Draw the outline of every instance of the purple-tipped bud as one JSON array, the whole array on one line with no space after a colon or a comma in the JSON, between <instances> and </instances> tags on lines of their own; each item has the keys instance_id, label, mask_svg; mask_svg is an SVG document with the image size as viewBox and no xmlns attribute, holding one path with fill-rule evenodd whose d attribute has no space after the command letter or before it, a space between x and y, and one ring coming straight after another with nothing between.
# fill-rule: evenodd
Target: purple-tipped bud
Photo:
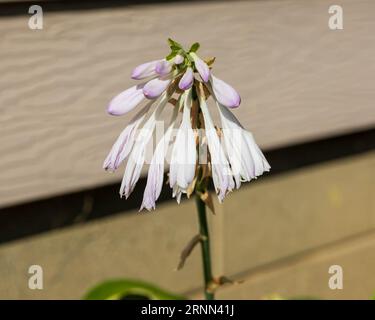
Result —
<instances>
[{"instance_id":1,"label":"purple-tipped bud","mask_svg":"<svg viewBox=\"0 0 375 320\"><path fill-rule=\"evenodd\" d=\"M164 76L168 74L172 71L172 65L169 61L163 60L161 60L156 64L155 69L156 73L161 76Z\"/></svg>"},{"instance_id":2,"label":"purple-tipped bud","mask_svg":"<svg viewBox=\"0 0 375 320\"><path fill-rule=\"evenodd\" d=\"M196 68L201 77L204 82L208 82L210 75L210 71L208 65L193 52L189 55L193 58L195 65Z\"/></svg>"},{"instance_id":3,"label":"purple-tipped bud","mask_svg":"<svg viewBox=\"0 0 375 320\"><path fill-rule=\"evenodd\" d=\"M143 93L146 98L150 99L154 99L160 96L168 87L171 81L171 79L162 79L156 78L147 82L143 88Z\"/></svg>"},{"instance_id":4,"label":"purple-tipped bud","mask_svg":"<svg viewBox=\"0 0 375 320\"><path fill-rule=\"evenodd\" d=\"M155 68L158 62L162 61L160 60L156 60L154 61L148 62L140 65L136 67L133 71L131 75L131 78L135 80L140 80L151 76L155 76L156 74Z\"/></svg>"},{"instance_id":5,"label":"purple-tipped bud","mask_svg":"<svg viewBox=\"0 0 375 320\"><path fill-rule=\"evenodd\" d=\"M235 89L228 84L222 80L217 78L212 75L211 74L210 82L215 96L218 102L223 105L229 108L235 108L239 106L241 102L241 100L240 96Z\"/></svg>"},{"instance_id":6,"label":"purple-tipped bud","mask_svg":"<svg viewBox=\"0 0 375 320\"><path fill-rule=\"evenodd\" d=\"M184 57L178 54L177 54L174 59L174 63L177 65L181 64L184 60Z\"/></svg>"},{"instance_id":7,"label":"purple-tipped bud","mask_svg":"<svg viewBox=\"0 0 375 320\"><path fill-rule=\"evenodd\" d=\"M122 115L130 111L136 107L144 98L143 92L143 88L144 84L140 84L132 87L122 92L113 98L110 102L107 108L107 111L109 114L117 116Z\"/></svg>"},{"instance_id":8,"label":"purple-tipped bud","mask_svg":"<svg viewBox=\"0 0 375 320\"><path fill-rule=\"evenodd\" d=\"M192 87L194 79L194 74L192 68L188 67L183 76L180 80L178 85L181 90L186 90Z\"/></svg>"}]
</instances>

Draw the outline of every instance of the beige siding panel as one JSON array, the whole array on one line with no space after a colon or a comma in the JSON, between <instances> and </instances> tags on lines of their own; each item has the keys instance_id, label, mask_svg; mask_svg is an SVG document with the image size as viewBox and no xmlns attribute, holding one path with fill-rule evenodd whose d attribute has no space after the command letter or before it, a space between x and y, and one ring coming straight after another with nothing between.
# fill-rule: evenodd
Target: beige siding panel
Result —
<instances>
[{"instance_id":1,"label":"beige siding panel","mask_svg":"<svg viewBox=\"0 0 375 320\"><path fill-rule=\"evenodd\" d=\"M371 152L367 157L358 157L357 162L353 158L334 162L330 165L310 170L301 170L259 185L250 185L230 195L224 204L224 255L226 263L223 268L225 272L231 274L239 272L243 265L255 266L260 263L267 263L274 259L276 254L281 257L290 255L291 253L316 247L325 242L331 242L349 235L375 229L375 200L374 196L375 166L375 153ZM242 238L234 235L247 235Z\"/></svg>"},{"instance_id":2,"label":"beige siding panel","mask_svg":"<svg viewBox=\"0 0 375 320\"><path fill-rule=\"evenodd\" d=\"M267 294L277 293L285 295L308 294L329 295L323 290L327 280L327 264L345 263L345 279L358 278L358 285L351 295L362 297L368 295L371 282L362 286L373 269L373 254L359 246L351 246L352 241L362 240L362 235L375 233L375 201L371 188L374 178L375 153L326 164L281 176L276 179L259 180L231 195L218 210L211 224L215 276L225 274L232 277L250 279L248 285L224 289L222 297L259 298ZM122 277L137 278L153 282L167 289L196 296L197 289L201 287L201 268L199 247L194 251L181 272L174 272L182 248L197 232L197 218L193 201L183 201L180 207L171 202L158 205L156 213L119 215L17 241L0 246L0 270L3 275L0 288L0 298L50 298L80 298L88 288L105 279ZM31 264L40 264L44 270L44 290L29 290L27 286L28 277L27 270ZM314 257L328 251L329 259L315 267ZM346 258L335 259L339 252L334 248L343 248ZM296 263L306 259L306 263L300 267ZM358 260L347 264L351 256ZM256 280L265 273L265 279ZM272 282L278 276L283 278ZM315 275L320 282L315 282Z\"/></svg>"},{"instance_id":3,"label":"beige siding panel","mask_svg":"<svg viewBox=\"0 0 375 320\"><path fill-rule=\"evenodd\" d=\"M117 181L122 172L111 175L101 171L101 164L112 143L130 117L114 118L106 115L105 108L110 98L132 84L128 74L136 64L167 55L166 38L170 36L185 44L201 41L203 55L217 57L214 72L238 89L243 99L242 107L234 112L247 128L251 129L262 147L269 148L353 130L373 125L375 120L374 103L375 60L374 21L375 2L371 0L335 1L344 6L344 30L333 31L328 28L328 4L326 0L306 1L288 0L284 1L238 1L156 4L71 12L44 12L44 30L34 31L27 29L28 15L0 18L0 53L0 206L7 205Z\"/></svg>"},{"instance_id":4,"label":"beige siding panel","mask_svg":"<svg viewBox=\"0 0 375 320\"><path fill-rule=\"evenodd\" d=\"M339 243L324 249L298 256L294 259L287 259L281 263L276 263L263 268L258 268L255 272L245 273L239 277L244 281L241 285L223 287L218 291L217 299L262 299L281 298L286 299L291 298L340 299L368 300L375 296L375 280L373 273L375 266L375 231L350 240ZM330 289L328 280L334 275L328 271L332 265L342 267L342 289ZM191 297L201 298L201 294L197 293Z\"/></svg>"}]
</instances>

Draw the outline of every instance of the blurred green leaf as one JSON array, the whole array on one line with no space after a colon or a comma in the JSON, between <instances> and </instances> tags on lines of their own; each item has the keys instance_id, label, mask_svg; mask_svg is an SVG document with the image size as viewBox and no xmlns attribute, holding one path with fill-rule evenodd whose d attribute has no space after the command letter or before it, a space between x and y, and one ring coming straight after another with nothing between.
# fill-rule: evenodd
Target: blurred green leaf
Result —
<instances>
[{"instance_id":1,"label":"blurred green leaf","mask_svg":"<svg viewBox=\"0 0 375 320\"><path fill-rule=\"evenodd\" d=\"M267 295L262 298L264 300L321 300L320 298L313 296L304 295L298 296L286 297L281 295L277 293L272 293L274 294Z\"/></svg>"},{"instance_id":2,"label":"blurred green leaf","mask_svg":"<svg viewBox=\"0 0 375 320\"><path fill-rule=\"evenodd\" d=\"M98 285L93 288L85 295L84 300L118 300L135 299L140 300L144 299L151 300L185 300L186 298L163 290L151 284L142 281L125 279L120 279L116 280L112 280L106 281Z\"/></svg>"},{"instance_id":3,"label":"blurred green leaf","mask_svg":"<svg viewBox=\"0 0 375 320\"><path fill-rule=\"evenodd\" d=\"M168 61L174 58L178 53L178 51L173 51L166 57L166 61L167 59Z\"/></svg>"},{"instance_id":4,"label":"blurred green leaf","mask_svg":"<svg viewBox=\"0 0 375 320\"><path fill-rule=\"evenodd\" d=\"M170 38L168 38L168 42L172 50L176 50L183 49L182 45L179 43L175 41Z\"/></svg>"},{"instance_id":5,"label":"blurred green leaf","mask_svg":"<svg viewBox=\"0 0 375 320\"><path fill-rule=\"evenodd\" d=\"M193 44L190 49L189 52L195 52L199 49L200 45L197 41L196 43Z\"/></svg>"}]
</instances>

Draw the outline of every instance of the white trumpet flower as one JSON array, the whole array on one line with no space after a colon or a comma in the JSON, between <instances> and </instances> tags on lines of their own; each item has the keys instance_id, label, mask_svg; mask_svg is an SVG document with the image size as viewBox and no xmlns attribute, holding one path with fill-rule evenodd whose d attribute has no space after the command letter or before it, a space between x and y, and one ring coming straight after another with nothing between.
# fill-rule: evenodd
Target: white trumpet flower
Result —
<instances>
[{"instance_id":1,"label":"white trumpet flower","mask_svg":"<svg viewBox=\"0 0 375 320\"><path fill-rule=\"evenodd\" d=\"M231 169L223 148L219 138L215 127L209 112L208 107L202 94L199 94L199 99L200 107L202 111L204 120L205 128L205 135L206 133L208 147L211 158L211 164L212 176L215 189L218 194L219 201L222 201L228 192L233 190L234 184Z\"/></svg>"},{"instance_id":2,"label":"white trumpet flower","mask_svg":"<svg viewBox=\"0 0 375 320\"><path fill-rule=\"evenodd\" d=\"M183 101L183 116L181 124L176 137L172 152L169 176L170 187L173 188L173 196L176 197L178 202L180 202L181 194L186 193L189 186L192 182L195 176L196 158L197 157L196 150L196 145L194 133L192 129L191 119L190 119L192 103L192 95L191 88L181 96L181 101Z\"/></svg>"},{"instance_id":3,"label":"white trumpet flower","mask_svg":"<svg viewBox=\"0 0 375 320\"><path fill-rule=\"evenodd\" d=\"M169 126L166 132L162 138L158 143L151 161L150 167L148 173L147 183L145 188L143 200L140 210L144 208L148 210L155 209L155 204L160 195L164 178L164 160L167 152L168 146L176 120L178 112L178 108L174 108L171 121Z\"/></svg>"},{"instance_id":4,"label":"white trumpet flower","mask_svg":"<svg viewBox=\"0 0 375 320\"><path fill-rule=\"evenodd\" d=\"M235 180L237 189L241 186L241 181L248 181L260 175L265 171L269 171L270 167L263 154L255 142L252 134L244 129L237 119L227 108L216 102L218 108L223 129L223 135L228 157L232 170L233 176Z\"/></svg>"},{"instance_id":5,"label":"white trumpet flower","mask_svg":"<svg viewBox=\"0 0 375 320\"><path fill-rule=\"evenodd\" d=\"M107 157L104 162L103 167L106 170L111 171L115 171L121 163L127 157L130 152L135 140L136 132L139 126L145 118L147 113L152 105L153 102L150 102L138 112L122 132L116 141Z\"/></svg>"},{"instance_id":6,"label":"white trumpet flower","mask_svg":"<svg viewBox=\"0 0 375 320\"><path fill-rule=\"evenodd\" d=\"M146 146L148 142L152 136L156 123L160 116L160 115L168 101L169 98L166 92L161 98L155 110L149 118L142 129L140 131L133 148L129 156L122 182L120 190L120 195L128 198L130 194L133 190L140 176L141 170L143 166L145 160L145 156Z\"/></svg>"}]
</instances>

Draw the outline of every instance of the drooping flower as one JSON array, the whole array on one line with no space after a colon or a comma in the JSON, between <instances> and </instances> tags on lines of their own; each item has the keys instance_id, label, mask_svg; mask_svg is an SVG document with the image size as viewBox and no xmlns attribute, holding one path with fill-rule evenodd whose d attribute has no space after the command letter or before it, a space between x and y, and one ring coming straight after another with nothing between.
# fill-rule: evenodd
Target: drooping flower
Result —
<instances>
[{"instance_id":1,"label":"drooping flower","mask_svg":"<svg viewBox=\"0 0 375 320\"><path fill-rule=\"evenodd\" d=\"M192 68L190 67L189 66L186 70L179 83L179 88L182 90L186 90L192 87L194 80L194 73Z\"/></svg>"},{"instance_id":2,"label":"drooping flower","mask_svg":"<svg viewBox=\"0 0 375 320\"><path fill-rule=\"evenodd\" d=\"M162 60L155 60L150 62L144 63L138 66L132 71L131 78L135 80L139 80L147 78L156 75L156 71L155 69L156 65Z\"/></svg>"},{"instance_id":3,"label":"drooping flower","mask_svg":"<svg viewBox=\"0 0 375 320\"><path fill-rule=\"evenodd\" d=\"M177 65L181 64L182 62L183 64L184 58L182 55L178 54L177 54L174 59L174 63Z\"/></svg>"},{"instance_id":4,"label":"drooping flower","mask_svg":"<svg viewBox=\"0 0 375 320\"><path fill-rule=\"evenodd\" d=\"M229 108L235 108L239 106L241 102L241 100L240 96L235 89L228 84L222 80L212 75L211 75L210 79L210 83L212 87L215 98L219 103Z\"/></svg>"},{"instance_id":5,"label":"drooping flower","mask_svg":"<svg viewBox=\"0 0 375 320\"><path fill-rule=\"evenodd\" d=\"M143 93L146 98L150 99L154 99L160 96L167 89L170 84L172 79L170 78L155 78L146 83L143 88Z\"/></svg>"},{"instance_id":6,"label":"drooping flower","mask_svg":"<svg viewBox=\"0 0 375 320\"><path fill-rule=\"evenodd\" d=\"M107 157L104 162L103 167L105 170L112 171L116 170L123 160L125 160L134 144L136 132L139 126L142 122L146 116L146 115L152 104L152 102L150 102L140 110L133 118L128 125L122 132L116 141Z\"/></svg>"},{"instance_id":7,"label":"drooping flower","mask_svg":"<svg viewBox=\"0 0 375 320\"><path fill-rule=\"evenodd\" d=\"M208 65L194 52L193 52L189 55L193 58L195 65L195 66L199 74L204 82L208 82L210 75L210 71Z\"/></svg>"},{"instance_id":8,"label":"drooping flower","mask_svg":"<svg viewBox=\"0 0 375 320\"><path fill-rule=\"evenodd\" d=\"M124 91L112 99L108 107L108 112L113 115L122 115L132 110L144 101L148 101L133 118L117 139L105 160L103 166L107 170L114 171L125 161L125 170L120 189L120 195L128 198L140 177L147 157L147 151L151 148L152 153L141 209L155 209L155 204L161 193L164 179L165 162L170 153L169 169L168 173L169 179L168 183L172 190L172 195L179 203L184 193L189 197L192 192L206 188L211 177L219 201L223 201L227 194L240 186L242 182L252 180L271 168L250 132L246 131L229 109L238 107L241 102L240 96L234 88L212 74L211 70L214 59L204 60L196 54L200 44L194 43L187 52L179 43L169 39L171 53L165 58L142 64L133 70L132 78L145 81ZM162 136L158 138L156 133L159 123L163 123L161 115L169 102L173 107L172 118ZM216 126L210 114L208 100L210 95L215 102L221 121L221 129ZM155 150L152 146L153 136L157 139Z\"/></svg>"},{"instance_id":9,"label":"drooping flower","mask_svg":"<svg viewBox=\"0 0 375 320\"><path fill-rule=\"evenodd\" d=\"M157 103L156 109L154 111L150 116L146 122L143 127L139 132L130 154L125 170L120 190L120 195L128 198L130 194L133 190L140 176L142 167L143 167L145 159L146 146L153 134L155 127L160 115L168 101L169 97L167 93L164 93Z\"/></svg>"},{"instance_id":10,"label":"drooping flower","mask_svg":"<svg viewBox=\"0 0 375 320\"><path fill-rule=\"evenodd\" d=\"M233 190L234 186L233 177L230 166L215 127L211 117L203 94L201 90L199 92L199 101L201 110L202 110L205 127L205 133L207 138L207 142L208 148L211 158L211 165L212 175L214 186L220 202L222 201L228 192Z\"/></svg>"},{"instance_id":11,"label":"drooping flower","mask_svg":"<svg viewBox=\"0 0 375 320\"><path fill-rule=\"evenodd\" d=\"M136 85L122 92L113 98L110 102L108 106L107 110L109 114L118 116L127 113L136 107L145 97L143 92L144 84L144 83Z\"/></svg>"},{"instance_id":12,"label":"drooping flower","mask_svg":"<svg viewBox=\"0 0 375 320\"><path fill-rule=\"evenodd\" d=\"M168 128L166 132L158 143L155 149L154 155L153 155L148 173L147 182L144 193L143 200L140 210L144 208L148 210L155 209L155 204L161 193L164 177L164 160L168 149L168 145L170 141L172 133L177 117L178 112L178 108L174 108L171 120Z\"/></svg>"},{"instance_id":13,"label":"drooping flower","mask_svg":"<svg viewBox=\"0 0 375 320\"><path fill-rule=\"evenodd\" d=\"M170 186L173 190L173 196L176 197L179 203L182 193L186 193L189 186L193 181L195 175L196 161L196 143L191 121L192 96L191 89L190 89L181 96L181 100L183 103L183 114L180 127L178 131L172 151L169 175L169 182Z\"/></svg>"},{"instance_id":14,"label":"drooping flower","mask_svg":"<svg viewBox=\"0 0 375 320\"><path fill-rule=\"evenodd\" d=\"M228 155L228 159L232 169L233 176L235 180L237 189L241 186L241 182L248 181L257 177L265 171L269 171L270 167L262 152L256 144L252 134L244 129L235 116L225 107L216 101L219 112L223 130L222 129L226 149Z\"/></svg>"},{"instance_id":15,"label":"drooping flower","mask_svg":"<svg viewBox=\"0 0 375 320\"><path fill-rule=\"evenodd\" d=\"M160 60L155 66L155 72L160 76L165 76L169 74L172 71L173 65L170 61L164 60Z\"/></svg>"}]
</instances>

